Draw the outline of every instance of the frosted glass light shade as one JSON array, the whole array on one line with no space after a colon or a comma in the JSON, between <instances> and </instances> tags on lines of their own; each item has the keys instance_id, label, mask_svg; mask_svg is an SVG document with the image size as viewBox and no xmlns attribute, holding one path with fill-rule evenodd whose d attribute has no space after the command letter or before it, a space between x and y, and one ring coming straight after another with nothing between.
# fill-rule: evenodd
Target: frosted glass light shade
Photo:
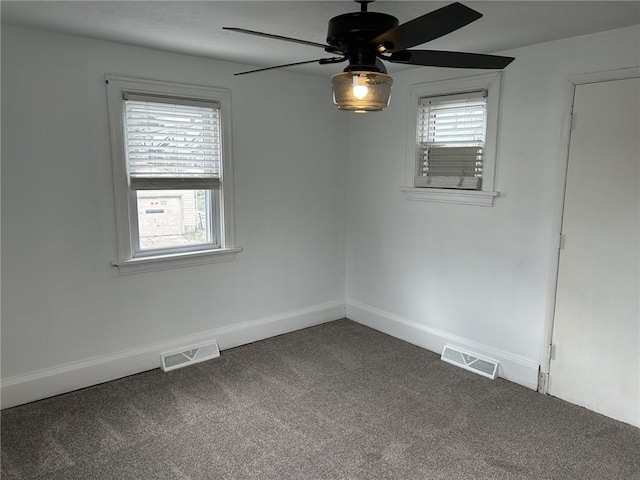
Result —
<instances>
[{"instance_id":1,"label":"frosted glass light shade","mask_svg":"<svg viewBox=\"0 0 640 480\"><path fill-rule=\"evenodd\" d=\"M388 106L393 80L390 76L378 72L356 71L339 73L331 77L334 104L340 109L358 112L379 111Z\"/></svg>"}]
</instances>

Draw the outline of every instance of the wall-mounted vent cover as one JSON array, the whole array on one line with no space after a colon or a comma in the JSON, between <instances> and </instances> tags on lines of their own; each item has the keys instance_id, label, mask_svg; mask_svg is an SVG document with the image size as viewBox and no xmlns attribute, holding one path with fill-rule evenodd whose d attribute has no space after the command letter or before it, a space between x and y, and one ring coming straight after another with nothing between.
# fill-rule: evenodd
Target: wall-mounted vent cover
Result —
<instances>
[{"instance_id":1,"label":"wall-mounted vent cover","mask_svg":"<svg viewBox=\"0 0 640 480\"><path fill-rule=\"evenodd\" d=\"M499 362L461 349L448 344L444 348L441 359L446 362L476 373L494 380L497 377L498 373Z\"/></svg>"},{"instance_id":2,"label":"wall-mounted vent cover","mask_svg":"<svg viewBox=\"0 0 640 480\"><path fill-rule=\"evenodd\" d=\"M220 353L217 341L213 340L206 343L188 346L179 350L168 352L161 354L161 369L165 372L207 360L219 357Z\"/></svg>"}]
</instances>

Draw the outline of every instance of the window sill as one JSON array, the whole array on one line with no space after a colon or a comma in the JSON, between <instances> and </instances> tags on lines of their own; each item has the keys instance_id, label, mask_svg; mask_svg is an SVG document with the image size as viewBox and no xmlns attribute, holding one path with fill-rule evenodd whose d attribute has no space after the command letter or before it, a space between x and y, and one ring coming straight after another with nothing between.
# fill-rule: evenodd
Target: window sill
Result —
<instances>
[{"instance_id":1,"label":"window sill","mask_svg":"<svg viewBox=\"0 0 640 480\"><path fill-rule=\"evenodd\" d=\"M406 200L421 201L427 201L482 206L490 207L493 206L494 198L499 196L500 192L486 191L456 190L450 189L427 188L412 187L400 187L404 194Z\"/></svg>"},{"instance_id":2,"label":"window sill","mask_svg":"<svg viewBox=\"0 0 640 480\"><path fill-rule=\"evenodd\" d=\"M235 259L236 253L241 252L242 248L237 247L235 248L230 248L175 254L136 258L128 260L112 261L113 266L117 267L120 275L124 275L171 269L220 262L231 261Z\"/></svg>"}]
</instances>

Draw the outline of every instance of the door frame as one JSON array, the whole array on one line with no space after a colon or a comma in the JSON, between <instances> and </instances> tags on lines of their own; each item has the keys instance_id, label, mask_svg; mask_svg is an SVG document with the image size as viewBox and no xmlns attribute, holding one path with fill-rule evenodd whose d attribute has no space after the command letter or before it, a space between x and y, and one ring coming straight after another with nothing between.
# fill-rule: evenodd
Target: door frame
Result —
<instances>
[{"instance_id":1,"label":"door frame","mask_svg":"<svg viewBox=\"0 0 640 480\"><path fill-rule=\"evenodd\" d=\"M636 78L640 77L640 67L626 68L571 75L566 80L564 92L564 102L561 138L558 155L559 160L557 171L557 189L555 194L556 202L553 215L553 229L554 237L551 266L549 273L547 300L547 311L544 324L543 338L545 339L544 350L541 354L540 375L538 389L540 393L546 394L547 390L551 359L554 352L552 347L559 268L561 244L560 235L561 237L566 191L566 187L575 92L578 85Z\"/></svg>"}]
</instances>

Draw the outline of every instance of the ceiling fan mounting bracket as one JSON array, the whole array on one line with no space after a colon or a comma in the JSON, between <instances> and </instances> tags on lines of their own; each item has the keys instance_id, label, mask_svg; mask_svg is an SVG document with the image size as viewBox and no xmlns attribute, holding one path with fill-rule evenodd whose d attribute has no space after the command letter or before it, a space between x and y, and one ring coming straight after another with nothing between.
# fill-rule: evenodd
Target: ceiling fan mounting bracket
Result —
<instances>
[{"instance_id":1,"label":"ceiling fan mounting bracket","mask_svg":"<svg viewBox=\"0 0 640 480\"><path fill-rule=\"evenodd\" d=\"M372 3L376 0L354 0L355 2L360 4L362 13L367 11L367 7L369 3Z\"/></svg>"}]
</instances>

